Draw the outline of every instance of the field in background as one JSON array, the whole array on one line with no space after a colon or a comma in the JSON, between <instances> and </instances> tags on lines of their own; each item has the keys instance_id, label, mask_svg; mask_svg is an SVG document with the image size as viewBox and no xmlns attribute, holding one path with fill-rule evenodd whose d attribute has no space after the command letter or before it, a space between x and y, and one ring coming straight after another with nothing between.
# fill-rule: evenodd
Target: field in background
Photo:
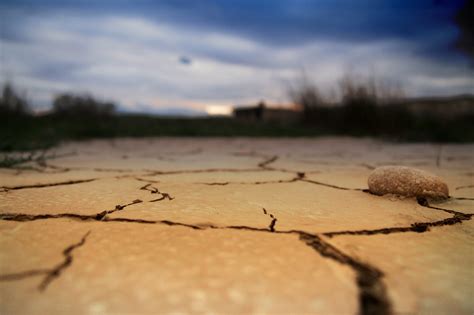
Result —
<instances>
[{"instance_id":1,"label":"field in background","mask_svg":"<svg viewBox=\"0 0 474 315\"><path fill-rule=\"evenodd\" d=\"M400 105L399 98L385 96L368 84L357 84L350 82L343 86L341 103L337 105L329 104L319 95L316 86L301 85L299 90L293 91L294 103L301 107L301 116L298 120L283 123L266 121L248 121L227 117L176 118L116 113L114 103L99 101L89 96L67 94L59 95L54 99L52 111L42 115L32 114L29 103L9 86L5 86L0 101L0 151L33 150L46 148L66 140L82 140L96 138L142 137L170 136L235 137L309 137L325 135L336 135L380 138L385 140L394 141L455 142L474 142L474 115L471 110L468 114L450 115L450 106L446 106L447 114L440 114L433 111L417 113Z\"/></svg>"},{"instance_id":2,"label":"field in background","mask_svg":"<svg viewBox=\"0 0 474 315\"><path fill-rule=\"evenodd\" d=\"M347 124L333 125L323 124L319 125L310 125L301 123L288 125L281 125L273 123L255 123L238 121L232 118L164 118L141 115L119 115L107 117L59 117L51 115L37 117L31 116L4 117L0 118L0 149L4 151L42 149L64 140L81 140L97 138L140 137L171 136L201 136L206 137L213 136L230 137L234 136L257 137L301 137L327 135L345 135L368 136L396 141L463 142L474 142L474 126L472 117L466 117L461 120L438 122L429 118L421 118L413 124L411 128L397 128L397 120L391 120L390 132L380 133L375 133L370 129L364 129L356 125Z\"/></svg>"}]
</instances>

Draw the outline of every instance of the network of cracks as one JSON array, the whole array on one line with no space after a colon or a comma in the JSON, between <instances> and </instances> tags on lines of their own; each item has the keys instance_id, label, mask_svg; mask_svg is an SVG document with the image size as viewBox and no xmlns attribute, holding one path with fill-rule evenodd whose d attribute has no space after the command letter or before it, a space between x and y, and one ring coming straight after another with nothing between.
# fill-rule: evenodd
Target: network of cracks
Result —
<instances>
[{"instance_id":1,"label":"network of cracks","mask_svg":"<svg viewBox=\"0 0 474 315\"><path fill-rule=\"evenodd\" d=\"M120 222L131 224L140 224L178 226L195 230L222 229L260 232L261 233L290 234L298 236L299 240L323 257L347 266L355 272L358 291L359 309L359 314L390 314L393 310L384 281L384 272L376 266L369 264L347 254L327 242L324 238L331 238L343 235L373 235L397 233L428 233L431 229L441 226L460 224L464 221L471 220L473 214L431 205L428 199L422 198L417 199L418 204L434 211L440 211L450 214L450 217L442 220L426 222L417 222L405 227L387 227L376 229L353 230L326 232L319 234L312 233L302 230L286 230L278 229L278 218L272 213L271 209L261 208L262 215L268 216L269 223L267 228L260 228L243 225L235 225L223 226L210 224L198 225L168 220L150 220L121 217L109 217L112 213L129 209L135 205L146 202L171 202L180 196L172 196L168 193L160 190L158 186L159 182L145 177L150 176L199 173L272 171L294 174L291 178L284 179L243 182L224 181L220 182L200 182L194 184L216 186L239 185L258 185L288 183L305 183L309 185L320 185L334 189L358 191L362 194L370 193L366 188L348 188L313 180L306 177L306 173L272 166L280 157L276 155L269 156L252 152L239 152L235 156L250 156L262 159L255 167L246 169L220 168L162 171L158 170L148 170L145 175L139 176L132 174L131 170L121 169L104 169L92 168L98 172L113 172L125 173L115 178L132 178L141 183L137 189L148 191L152 197L148 200L135 199L126 204L116 205L113 209L105 210L90 215L70 213L47 214L1 213L0 219L7 221L26 222L41 220L74 220L78 222L84 222L91 221L109 224ZM17 281L31 277L41 277L38 287L39 292L44 292L52 282L61 276L74 261L74 251L81 247L86 247L88 236L94 231L88 231L81 239L62 250L63 260L51 268L27 270L17 273L0 275L0 281ZM25 189L38 189L55 186L84 184L99 180L101 178L88 178L90 179L73 180L51 183L0 187L2 193ZM74 169L86 169L84 168L67 168L52 165L44 157L32 166L17 168L19 174L25 171L34 171L47 173L68 172ZM460 200L474 200L474 198L462 197L455 197ZM454 189L461 190L471 186L461 186ZM369 169L374 169L373 165L363 164ZM51 155L49 159L53 159L57 156Z\"/></svg>"}]
</instances>

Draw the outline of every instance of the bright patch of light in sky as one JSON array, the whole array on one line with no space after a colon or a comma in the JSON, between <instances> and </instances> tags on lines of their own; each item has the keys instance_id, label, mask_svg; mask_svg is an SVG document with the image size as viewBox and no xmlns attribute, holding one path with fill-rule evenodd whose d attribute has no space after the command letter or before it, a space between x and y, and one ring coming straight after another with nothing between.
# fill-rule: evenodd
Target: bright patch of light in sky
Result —
<instances>
[{"instance_id":1,"label":"bright patch of light in sky","mask_svg":"<svg viewBox=\"0 0 474 315\"><path fill-rule=\"evenodd\" d=\"M233 105L247 105L263 100L269 103L283 104L289 102L288 89L304 74L327 94L333 93L341 77L349 71L366 75L373 75L380 81L399 83L409 96L473 93L473 73L466 59L454 53L451 59L438 56L432 51L424 51L443 43L449 44L456 34L455 28L449 25L441 31L432 32L421 39L399 36L389 36L366 40L354 39L333 35L311 37L311 33L306 34L307 38L298 42L285 34L285 28L281 28L281 45L275 37L267 40L258 33L254 36L243 24L227 28L198 26L171 19L154 19L145 14L106 11L99 14L85 15L83 11L64 9L30 11L7 6L0 11L3 27L0 35L1 55L0 81L11 81L22 90L26 91L29 98L38 109L49 107L54 95L63 92L90 93L97 97L118 102L120 110L179 115L229 114ZM304 14L305 10L288 10L292 14ZM293 26L288 25L288 33Z\"/></svg>"}]
</instances>

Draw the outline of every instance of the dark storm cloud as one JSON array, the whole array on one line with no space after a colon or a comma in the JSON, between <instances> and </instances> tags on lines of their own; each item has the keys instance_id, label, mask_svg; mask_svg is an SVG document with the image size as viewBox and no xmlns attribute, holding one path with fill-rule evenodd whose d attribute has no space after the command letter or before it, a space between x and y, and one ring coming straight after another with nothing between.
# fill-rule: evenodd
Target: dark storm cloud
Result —
<instances>
[{"instance_id":1,"label":"dark storm cloud","mask_svg":"<svg viewBox=\"0 0 474 315\"><path fill-rule=\"evenodd\" d=\"M257 41L273 47L282 47L300 45L317 40L325 40L361 43L382 40L401 40L414 41L418 45L407 47L411 53L433 58L447 58L453 52L456 30L453 23L454 14L463 4L464 0L383 0L317 0L242 0L238 1L226 0L202 0L198 1L178 0L150 1L105 0L99 1L84 0L72 1L46 0L42 1L26 0L2 1L2 6L7 8L11 7L33 14L44 12L65 11L84 12L84 15L105 15L122 14L140 16L152 21L169 23L181 27L199 28L206 32L223 32ZM12 38L22 36L15 27L7 27L13 23L5 22L7 26L2 35ZM217 57L223 60L235 59L235 62L245 62L241 56L224 56L217 52ZM435 38L440 35L447 34L442 38Z\"/></svg>"},{"instance_id":2,"label":"dark storm cloud","mask_svg":"<svg viewBox=\"0 0 474 315\"><path fill-rule=\"evenodd\" d=\"M17 0L15 1L3 1L3 6L19 8L33 13L56 10L81 10L97 14L109 13L142 15L148 18L217 31L225 31L278 45L290 45L323 38L335 40L370 40L394 38L400 39L421 38L435 32L441 32L452 25L453 14L462 6L463 0L442 1L430 0L362 0L358 1L350 0L262 0L258 1L246 0L234 1L230 0L203 0L197 1L179 0L157 1L128 1L124 0L106 1L63 1L55 0L33 1Z\"/></svg>"},{"instance_id":3,"label":"dark storm cloud","mask_svg":"<svg viewBox=\"0 0 474 315\"><path fill-rule=\"evenodd\" d=\"M20 0L10 1L0 0L0 36L4 77L10 74L36 97L41 97L43 102L54 92L65 90L90 91L132 106L138 104L159 104L162 108L180 105L202 111L202 104L228 104L243 103L263 98L285 102L285 85L281 82L289 82L300 76L302 69L325 88L334 84L349 67L367 74L372 68L382 78L402 82L410 95L465 93L472 82L465 58L451 49L458 33L451 19L463 1L401 0L286 0L264 0L136 1L118 0L86 1ZM142 106L141 110L150 110Z\"/></svg>"}]
</instances>

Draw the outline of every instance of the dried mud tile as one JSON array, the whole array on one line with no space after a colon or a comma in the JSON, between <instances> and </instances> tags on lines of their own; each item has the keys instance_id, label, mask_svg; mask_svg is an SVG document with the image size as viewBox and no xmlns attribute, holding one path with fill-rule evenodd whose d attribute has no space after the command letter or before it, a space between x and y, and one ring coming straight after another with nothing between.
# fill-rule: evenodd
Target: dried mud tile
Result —
<instances>
[{"instance_id":1,"label":"dried mud tile","mask_svg":"<svg viewBox=\"0 0 474 315\"><path fill-rule=\"evenodd\" d=\"M46 214L53 214L66 213L82 215L92 215L107 210L114 209L115 205L125 205L136 199L145 200L150 199L150 193L139 189L141 185L139 182L133 179L119 179L112 178L108 179L103 179L75 185L67 185L50 187L46 187L39 189L28 189L9 191L5 193L0 193L0 213Z\"/></svg>"},{"instance_id":2,"label":"dried mud tile","mask_svg":"<svg viewBox=\"0 0 474 315\"><path fill-rule=\"evenodd\" d=\"M328 239L327 242L334 245L353 257L379 267L384 273L389 297L393 302L394 313L419 313L442 314L450 313L463 314L470 314L474 308L472 296L474 273L471 268L474 263L474 253L472 249L474 242L473 234L474 224L472 220L458 225L439 227L426 233L399 233L387 235L355 236L339 236Z\"/></svg>"},{"instance_id":3,"label":"dried mud tile","mask_svg":"<svg viewBox=\"0 0 474 315\"><path fill-rule=\"evenodd\" d=\"M94 228L87 240L86 246L74 253L74 262L63 275L46 290L45 294L29 295L20 286L13 299L8 299L3 307L7 310L24 313L41 312L60 312L83 313L95 307L107 313L124 312L135 312L144 313L159 309L164 312L173 311L183 312L250 313L294 312L301 313L355 313L358 306L357 290L352 269L322 256L299 240L298 236L235 230L212 230L194 231L185 227L142 226L132 227L124 223L104 223L100 229ZM2 290L16 290L16 285L21 286L21 282L0 283ZM109 292L113 290L114 294L105 296L99 292ZM29 303L20 303L27 295ZM100 291L89 289L98 286ZM342 297L346 303L338 303Z\"/></svg>"},{"instance_id":4,"label":"dried mud tile","mask_svg":"<svg viewBox=\"0 0 474 315\"><path fill-rule=\"evenodd\" d=\"M74 251L78 248L84 245L89 232L90 226L80 224L74 225L69 224L65 221L60 222L58 221L26 222L22 223L14 222L0 221L1 228L0 233L0 256L0 282L22 281L27 278L34 277L37 283L34 289L45 290L49 284L63 273L72 264Z\"/></svg>"}]
</instances>

